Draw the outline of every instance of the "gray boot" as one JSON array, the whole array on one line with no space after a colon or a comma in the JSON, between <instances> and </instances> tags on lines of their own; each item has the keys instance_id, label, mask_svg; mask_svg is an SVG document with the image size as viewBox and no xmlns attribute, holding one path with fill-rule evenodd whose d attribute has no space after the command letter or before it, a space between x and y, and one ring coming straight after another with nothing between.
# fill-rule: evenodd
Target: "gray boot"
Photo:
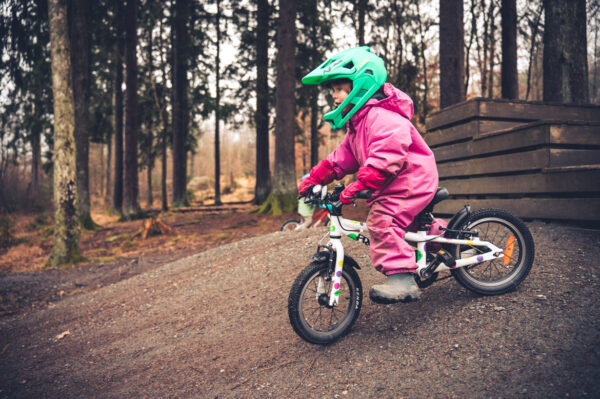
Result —
<instances>
[{"instance_id":1,"label":"gray boot","mask_svg":"<svg viewBox=\"0 0 600 399\"><path fill-rule=\"evenodd\" d=\"M417 300L420 294L419 289L412 273L399 273L388 276L386 283L379 285L374 285L370 290L369 294L372 301L377 303L386 304L401 302L409 302Z\"/></svg>"}]
</instances>

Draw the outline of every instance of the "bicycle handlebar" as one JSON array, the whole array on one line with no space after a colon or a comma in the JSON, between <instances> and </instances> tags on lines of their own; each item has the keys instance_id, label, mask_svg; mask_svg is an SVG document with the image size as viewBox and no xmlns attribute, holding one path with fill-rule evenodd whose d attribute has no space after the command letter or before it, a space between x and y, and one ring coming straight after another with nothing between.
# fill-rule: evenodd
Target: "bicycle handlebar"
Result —
<instances>
[{"instance_id":1,"label":"bicycle handlebar","mask_svg":"<svg viewBox=\"0 0 600 399\"><path fill-rule=\"evenodd\" d=\"M330 204L334 208L340 209L344 205L339 198L341 193L345 188L345 184L341 183L335 186L332 192L326 192L323 196L323 191L319 189L315 191L316 188L321 186L312 186L304 197L305 198L304 202L313 204L325 207ZM373 193L369 190L363 190L356 193L356 199L369 199Z\"/></svg>"},{"instance_id":2,"label":"bicycle handlebar","mask_svg":"<svg viewBox=\"0 0 600 399\"><path fill-rule=\"evenodd\" d=\"M370 199L372 193L370 190L366 189L356 193L356 198L359 199Z\"/></svg>"}]
</instances>

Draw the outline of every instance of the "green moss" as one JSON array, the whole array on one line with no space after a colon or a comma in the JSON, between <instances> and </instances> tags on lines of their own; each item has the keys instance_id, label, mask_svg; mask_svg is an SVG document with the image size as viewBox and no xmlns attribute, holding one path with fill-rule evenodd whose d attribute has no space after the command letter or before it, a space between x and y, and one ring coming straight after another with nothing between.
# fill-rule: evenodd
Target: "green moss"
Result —
<instances>
[{"instance_id":1,"label":"green moss","mask_svg":"<svg viewBox=\"0 0 600 399\"><path fill-rule=\"evenodd\" d=\"M283 212L290 213L295 211L297 204L297 199L295 194L274 193L272 192L263 204L261 204L259 208L253 211L253 213L268 214L276 216L280 216Z\"/></svg>"},{"instance_id":2,"label":"green moss","mask_svg":"<svg viewBox=\"0 0 600 399\"><path fill-rule=\"evenodd\" d=\"M113 242L118 241L125 239L129 239L130 238L130 234L124 233L125 234L121 234L109 237L104 241L109 243Z\"/></svg>"},{"instance_id":3,"label":"green moss","mask_svg":"<svg viewBox=\"0 0 600 399\"><path fill-rule=\"evenodd\" d=\"M79 253L70 253L68 256L62 257L51 255L46 264L41 268L44 269L51 267L56 267L60 269L65 269L76 265L80 263L88 261L88 259L82 255L78 252Z\"/></svg>"},{"instance_id":4,"label":"green moss","mask_svg":"<svg viewBox=\"0 0 600 399\"><path fill-rule=\"evenodd\" d=\"M117 260L120 258L117 256L106 256L104 257L100 257L90 258L90 261L94 263L109 263Z\"/></svg>"},{"instance_id":5,"label":"green moss","mask_svg":"<svg viewBox=\"0 0 600 399\"><path fill-rule=\"evenodd\" d=\"M86 253L90 254L94 254L104 252L108 250L105 248L97 248L95 249L87 250Z\"/></svg>"},{"instance_id":6,"label":"green moss","mask_svg":"<svg viewBox=\"0 0 600 399\"><path fill-rule=\"evenodd\" d=\"M148 217L148 214L139 208L135 210L123 210L123 211L120 218L119 217L119 222L130 221L144 219Z\"/></svg>"},{"instance_id":7,"label":"green moss","mask_svg":"<svg viewBox=\"0 0 600 399\"><path fill-rule=\"evenodd\" d=\"M82 229L89 231L94 231L101 228L101 226L95 223L92 218L90 214L85 215L81 215L79 220L81 225Z\"/></svg>"},{"instance_id":8,"label":"green moss","mask_svg":"<svg viewBox=\"0 0 600 399\"><path fill-rule=\"evenodd\" d=\"M35 217L33 222L31 223L29 227L33 230L43 229L46 228L51 225L51 220L48 214L46 213L41 213Z\"/></svg>"},{"instance_id":9,"label":"green moss","mask_svg":"<svg viewBox=\"0 0 600 399\"><path fill-rule=\"evenodd\" d=\"M132 240L128 240L120 247L123 249L128 249L133 248L138 246L140 244L137 242Z\"/></svg>"}]
</instances>

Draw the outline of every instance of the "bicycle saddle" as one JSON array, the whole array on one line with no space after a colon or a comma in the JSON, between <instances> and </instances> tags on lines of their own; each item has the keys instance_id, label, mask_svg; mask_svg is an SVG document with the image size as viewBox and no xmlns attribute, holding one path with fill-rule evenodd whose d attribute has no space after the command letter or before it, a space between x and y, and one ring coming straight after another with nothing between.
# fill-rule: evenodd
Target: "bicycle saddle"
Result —
<instances>
[{"instance_id":1,"label":"bicycle saddle","mask_svg":"<svg viewBox=\"0 0 600 399\"><path fill-rule=\"evenodd\" d=\"M450 197L450 194L446 188L440 187L439 186L436 193L431 202L431 205L434 205Z\"/></svg>"},{"instance_id":2,"label":"bicycle saddle","mask_svg":"<svg viewBox=\"0 0 600 399\"><path fill-rule=\"evenodd\" d=\"M432 200L423 210L418 216L432 212L433 210L434 205L450 197L450 195L447 189L442 187L440 187L437 191Z\"/></svg>"}]
</instances>

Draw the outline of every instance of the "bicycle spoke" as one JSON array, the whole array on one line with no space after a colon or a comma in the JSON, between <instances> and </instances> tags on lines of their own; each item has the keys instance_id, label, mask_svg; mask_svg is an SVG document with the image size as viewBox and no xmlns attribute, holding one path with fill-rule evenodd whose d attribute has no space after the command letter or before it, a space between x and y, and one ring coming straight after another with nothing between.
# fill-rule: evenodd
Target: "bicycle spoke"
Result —
<instances>
[{"instance_id":1,"label":"bicycle spoke","mask_svg":"<svg viewBox=\"0 0 600 399\"><path fill-rule=\"evenodd\" d=\"M315 307L313 312L312 313L311 312L309 316L312 317L318 310L319 312L321 307L319 306L320 307Z\"/></svg>"},{"instance_id":2,"label":"bicycle spoke","mask_svg":"<svg viewBox=\"0 0 600 399\"><path fill-rule=\"evenodd\" d=\"M314 310L314 311L318 310L321 306L319 304L318 306L310 307L304 307L303 305L303 309L308 310L306 311Z\"/></svg>"},{"instance_id":3,"label":"bicycle spoke","mask_svg":"<svg viewBox=\"0 0 600 399\"><path fill-rule=\"evenodd\" d=\"M332 308L334 312L337 312L343 315L346 313L344 312L343 311L339 309L339 306L335 306Z\"/></svg>"},{"instance_id":4,"label":"bicycle spoke","mask_svg":"<svg viewBox=\"0 0 600 399\"><path fill-rule=\"evenodd\" d=\"M491 264L495 267L494 268L498 273L500 276L504 275L503 271L497 267L496 263L493 260Z\"/></svg>"},{"instance_id":5,"label":"bicycle spoke","mask_svg":"<svg viewBox=\"0 0 600 399\"><path fill-rule=\"evenodd\" d=\"M493 243L493 242L497 242L495 240L497 235L498 235L499 230L496 230L496 232L494 236L491 240L487 240Z\"/></svg>"}]
</instances>

